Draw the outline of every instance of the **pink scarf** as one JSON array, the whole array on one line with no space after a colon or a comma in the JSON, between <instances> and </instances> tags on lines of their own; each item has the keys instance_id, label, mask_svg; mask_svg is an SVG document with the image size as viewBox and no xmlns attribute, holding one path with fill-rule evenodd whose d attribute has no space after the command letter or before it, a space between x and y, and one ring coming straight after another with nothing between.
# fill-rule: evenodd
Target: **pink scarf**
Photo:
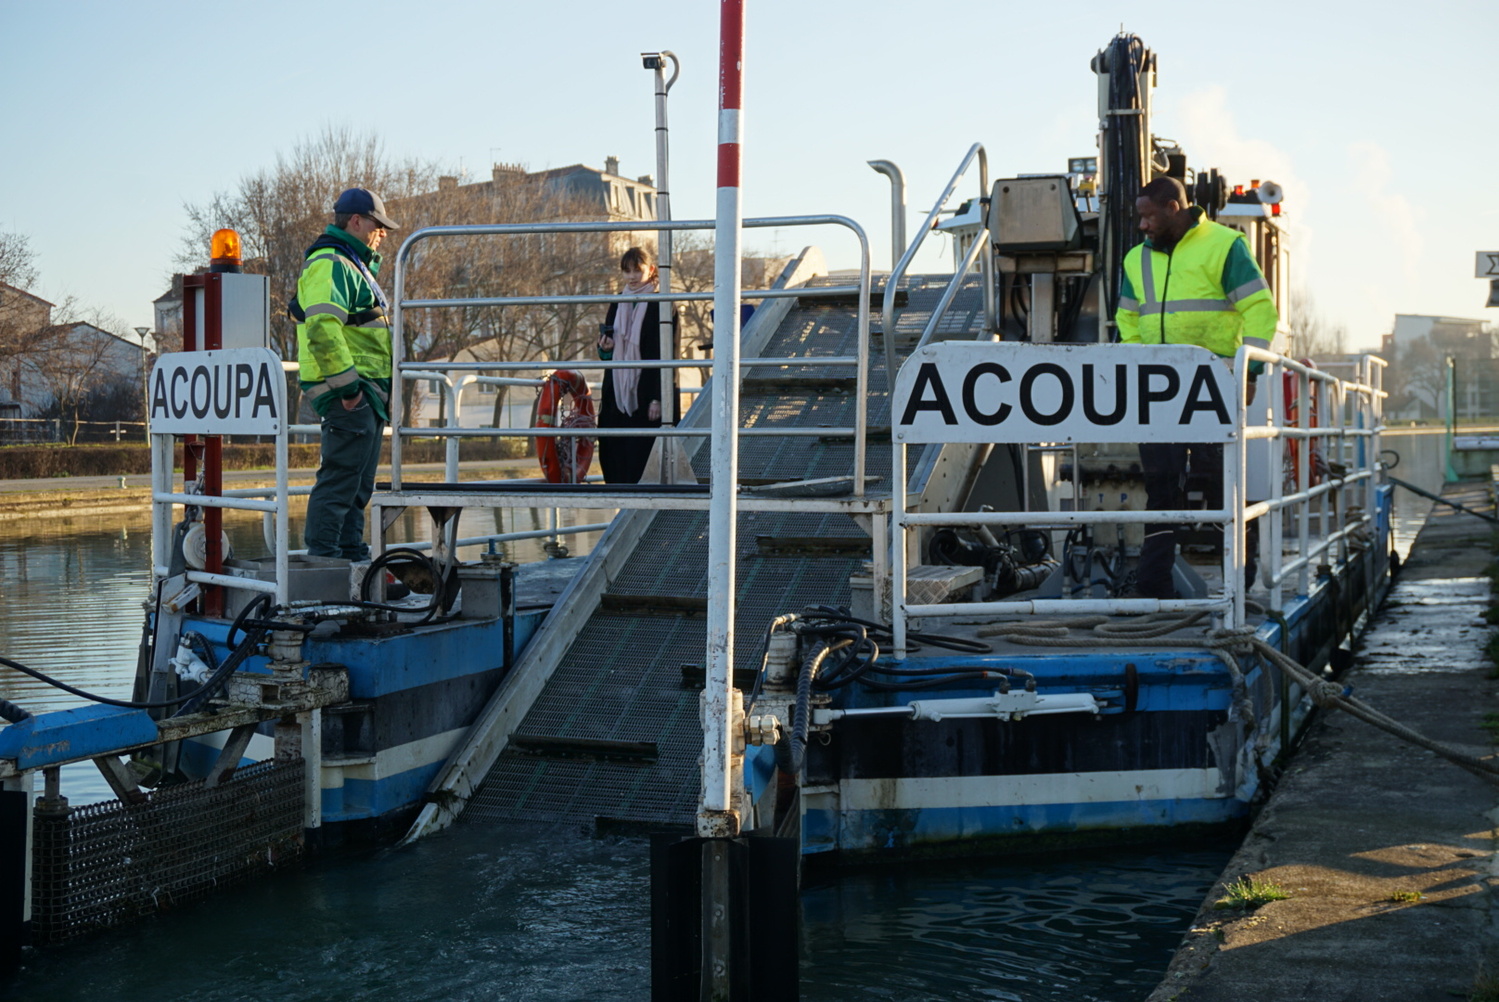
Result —
<instances>
[{"instance_id":1,"label":"pink scarf","mask_svg":"<svg viewBox=\"0 0 1499 1002\"><path fill-rule=\"evenodd\" d=\"M627 302L618 304L615 320L615 345L613 358L618 361L637 361L642 358L641 349L642 328L649 302ZM621 368L613 370L614 395L616 405L623 414L633 415L638 407L637 396L641 369ZM627 295L658 292L658 281L654 279L640 285L627 284L623 290Z\"/></svg>"}]
</instances>

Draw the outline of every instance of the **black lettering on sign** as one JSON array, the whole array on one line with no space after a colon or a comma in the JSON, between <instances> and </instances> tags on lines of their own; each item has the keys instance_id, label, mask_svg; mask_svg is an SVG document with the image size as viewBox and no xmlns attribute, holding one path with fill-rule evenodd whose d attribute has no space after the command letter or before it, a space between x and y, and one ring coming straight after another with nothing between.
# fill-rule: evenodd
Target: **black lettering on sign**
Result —
<instances>
[{"instance_id":1,"label":"black lettering on sign","mask_svg":"<svg viewBox=\"0 0 1499 1002\"><path fill-rule=\"evenodd\" d=\"M190 379L189 390L189 406L193 415L197 419L206 419L212 402L212 379L208 366L200 365L193 369Z\"/></svg>"},{"instance_id":2,"label":"black lettering on sign","mask_svg":"<svg viewBox=\"0 0 1499 1002\"><path fill-rule=\"evenodd\" d=\"M243 416L242 404L249 396L254 384L254 367L246 363L240 363L234 367L234 414L236 418Z\"/></svg>"},{"instance_id":3,"label":"black lettering on sign","mask_svg":"<svg viewBox=\"0 0 1499 1002\"><path fill-rule=\"evenodd\" d=\"M170 416L170 412L167 401L168 397L166 387L165 371L159 368L153 373L151 389L150 418L154 420Z\"/></svg>"},{"instance_id":4,"label":"black lettering on sign","mask_svg":"<svg viewBox=\"0 0 1499 1002\"><path fill-rule=\"evenodd\" d=\"M941 414L945 424L956 425L957 421L955 413L936 364L931 362L925 362L920 365L912 391L900 421L901 425L910 425L918 413L925 411L933 411ZM932 394L931 399L927 399L925 395L930 390Z\"/></svg>"},{"instance_id":5,"label":"black lettering on sign","mask_svg":"<svg viewBox=\"0 0 1499 1002\"><path fill-rule=\"evenodd\" d=\"M179 380L185 383L188 378L186 371L182 369L175 369L172 373L169 395L171 400L171 411L174 418L181 419L187 412L187 402L179 393L177 386Z\"/></svg>"},{"instance_id":6,"label":"black lettering on sign","mask_svg":"<svg viewBox=\"0 0 1499 1002\"><path fill-rule=\"evenodd\" d=\"M1002 423L1013 409L1008 403L1002 403L992 411L984 411L979 404L976 391L978 380L985 375L994 375L1001 384L1011 381L1011 377L1004 367L992 362L985 362L972 367L965 376L962 391L962 402L967 416L977 424L991 426Z\"/></svg>"},{"instance_id":7,"label":"black lettering on sign","mask_svg":"<svg viewBox=\"0 0 1499 1002\"><path fill-rule=\"evenodd\" d=\"M1114 401L1114 409L1108 414L1101 413L1096 406L1097 380L1093 364L1084 364L1082 393L1084 413L1090 423L1104 426L1118 424L1125 416L1128 406L1127 365L1116 364L1114 375L1115 396Z\"/></svg>"},{"instance_id":8,"label":"black lettering on sign","mask_svg":"<svg viewBox=\"0 0 1499 1002\"><path fill-rule=\"evenodd\" d=\"M215 415L222 420L228 418L233 408L233 384L230 378L231 372L216 366L213 371L213 407Z\"/></svg>"},{"instance_id":9,"label":"black lettering on sign","mask_svg":"<svg viewBox=\"0 0 1499 1002\"><path fill-rule=\"evenodd\" d=\"M1052 363L1042 363L1028 369L1021 380L1020 393L1020 404L1023 412L1029 420L1038 425L1047 426L1059 424L1069 416L1074 405L1075 393L1074 387L1067 371L1059 365ZM1056 379L1061 393L1061 402L1056 411L1049 414L1039 411L1034 398L1036 380L1042 376L1051 376Z\"/></svg>"},{"instance_id":10,"label":"black lettering on sign","mask_svg":"<svg viewBox=\"0 0 1499 1002\"><path fill-rule=\"evenodd\" d=\"M1168 401L1174 398L1180 388L1180 377L1173 366L1160 364L1141 364L1138 369L1139 422L1146 425L1150 424L1150 404ZM1152 389L1152 377L1164 377L1164 389Z\"/></svg>"},{"instance_id":11,"label":"black lettering on sign","mask_svg":"<svg viewBox=\"0 0 1499 1002\"><path fill-rule=\"evenodd\" d=\"M278 418L275 405L275 399L272 387L270 366L262 364L259 369L259 378L256 386L254 400L252 406L252 417L259 416L262 403L272 418Z\"/></svg>"},{"instance_id":12,"label":"black lettering on sign","mask_svg":"<svg viewBox=\"0 0 1499 1002\"><path fill-rule=\"evenodd\" d=\"M1211 363L1203 363L1195 370L1179 422L1182 425L1189 424L1193 415L1199 411L1206 411L1215 414L1221 424L1229 424L1230 418L1226 404L1221 395L1217 383L1212 377Z\"/></svg>"}]
</instances>

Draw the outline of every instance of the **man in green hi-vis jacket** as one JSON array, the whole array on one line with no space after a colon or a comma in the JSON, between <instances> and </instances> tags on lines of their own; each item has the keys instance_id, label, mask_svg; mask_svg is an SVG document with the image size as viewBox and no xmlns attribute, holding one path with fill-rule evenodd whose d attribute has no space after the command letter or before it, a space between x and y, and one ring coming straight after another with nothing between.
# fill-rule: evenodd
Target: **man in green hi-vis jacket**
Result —
<instances>
[{"instance_id":1,"label":"man in green hi-vis jacket","mask_svg":"<svg viewBox=\"0 0 1499 1002\"><path fill-rule=\"evenodd\" d=\"M1243 343L1269 349L1279 320L1272 294L1242 232L1207 219L1202 208L1189 205L1184 186L1174 177L1160 177L1145 185L1135 202L1145 240L1125 256L1116 321L1122 342L1146 345L1185 344L1200 346L1231 360ZM1222 508L1222 444L1143 443L1139 447L1149 510L1185 510L1188 470L1206 477L1205 505L1213 509ZM1176 529L1170 523L1147 524L1137 570L1135 593L1143 597L1170 598L1176 594L1172 576L1176 547ZM1253 583L1258 524L1251 522L1247 541L1246 588ZM1248 373L1257 377L1264 363L1253 362Z\"/></svg>"},{"instance_id":2,"label":"man in green hi-vis jacket","mask_svg":"<svg viewBox=\"0 0 1499 1002\"><path fill-rule=\"evenodd\" d=\"M292 310L296 318L301 387L321 418L321 462L309 501L304 536L309 555L364 560L371 554L364 536L365 507L371 497L381 452L384 425L389 419L392 365L392 348L386 298L376 279L382 259L377 250L387 231L396 228L378 196L360 187L344 191L334 204L334 223L309 247Z\"/></svg>"}]
</instances>

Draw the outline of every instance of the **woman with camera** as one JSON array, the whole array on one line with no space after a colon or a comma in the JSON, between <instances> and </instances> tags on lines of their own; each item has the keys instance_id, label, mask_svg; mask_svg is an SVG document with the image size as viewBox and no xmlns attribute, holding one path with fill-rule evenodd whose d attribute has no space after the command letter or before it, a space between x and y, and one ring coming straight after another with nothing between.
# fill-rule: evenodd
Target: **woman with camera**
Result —
<instances>
[{"instance_id":1,"label":"woman with camera","mask_svg":"<svg viewBox=\"0 0 1499 1002\"><path fill-rule=\"evenodd\" d=\"M659 428L661 423L661 370L657 368L613 368L605 371L599 420L599 428ZM611 304L599 334L598 345L600 359L619 361L656 360L660 359L660 316L658 303L623 302ZM612 437L599 436L599 458L604 480L609 483L637 483L644 471L654 440L651 436ZM623 292L628 295L658 292L657 270L647 250L632 246L622 255Z\"/></svg>"}]
</instances>

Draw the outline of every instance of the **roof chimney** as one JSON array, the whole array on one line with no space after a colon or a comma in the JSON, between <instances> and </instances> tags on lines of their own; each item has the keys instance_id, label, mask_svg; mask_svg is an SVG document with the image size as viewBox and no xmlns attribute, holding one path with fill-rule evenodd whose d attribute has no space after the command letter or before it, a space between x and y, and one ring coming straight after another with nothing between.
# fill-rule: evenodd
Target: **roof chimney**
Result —
<instances>
[{"instance_id":1,"label":"roof chimney","mask_svg":"<svg viewBox=\"0 0 1499 1002\"><path fill-rule=\"evenodd\" d=\"M619 171L619 159L615 156L606 156L604 163L604 171L609 174L618 175Z\"/></svg>"},{"instance_id":2,"label":"roof chimney","mask_svg":"<svg viewBox=\"0 0 1499 1002\"><path fill-rule=\"evenodd\" d=\"M450 191L456 190L458 183L458 178L455 176L447 175L438 177L438 188L439 192Z\"/></svg>"}]
</instances>

